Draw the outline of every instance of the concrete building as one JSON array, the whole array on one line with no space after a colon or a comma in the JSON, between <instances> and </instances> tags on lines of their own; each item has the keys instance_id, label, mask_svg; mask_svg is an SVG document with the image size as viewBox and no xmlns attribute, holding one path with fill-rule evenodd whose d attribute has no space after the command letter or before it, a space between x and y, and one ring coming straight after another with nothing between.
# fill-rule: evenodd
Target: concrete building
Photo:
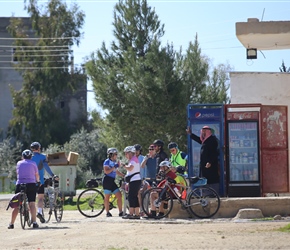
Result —
<instances>
[{"instance_id":1,"label":"concrete building","mask_svg":"<svg viewBox=\"0 0 290 250\"><path fill-rule=\"evenodd\" d=\"M248 59L257 59L257 50L273 50L290 49L290 21L260 21L256 18L248 18L248 22L236 22L236 35L238 39L243 45L247 51Z\"/></svg>"},{"instance_id":2,"label":"concrete building","mask_svg":"<svg viewBox=\"0 0 290 250\"><path fill-rule=\"evenodd\" d=\"M0 20L0 141L2 132L4 139L9 125L9 121L12 119L13 103L10 88L12 88L17 91L21 89L22 85L22 78L20 74L13 69L13 65L17 63L16 59L13 55L13 39L7 30L7 26L8 26L10 22L10 18L6 17L2 17ZM63 114L67 119L67 121L72 122L79 118L80 114L84 115L84 113L86 117L87 107L87 89L86 78L84 74L80 81L79 88L74 94L63 94L62 96L56 105L62 110ZM28 27L31 26L29 18L21 18L25 23ZM28 36L32 36L33 34L31 29L31 34L28 34Z\"/></svg>"},{"instance_id":3,"label":"concrete building","mask_svg":"<svg viewBox=\"0 0 290 250\"><path fill-rule=\"evenodd\" d=\"M290 139L289 135L290 129L290 125L289 121L290 117L290 73L272 72L230 72L231 86L231 103L236 104L244 104L259 103L265 105L281 105L288 106L288 145L290 145ZM236 36L246 49L249 59L253 59L257 58L256 50L271 50L290 49L290 21L279 21L261 22L256 18L249 18L247 22L242 22L236 23ZM289 165L288 167L288 176L285 177L288 181L288 192L290 189L290 176ZM290 153L288 150L288 164L290 157ZM275 163L272 169L276 168Z\"/></svg>"}]
</instances>

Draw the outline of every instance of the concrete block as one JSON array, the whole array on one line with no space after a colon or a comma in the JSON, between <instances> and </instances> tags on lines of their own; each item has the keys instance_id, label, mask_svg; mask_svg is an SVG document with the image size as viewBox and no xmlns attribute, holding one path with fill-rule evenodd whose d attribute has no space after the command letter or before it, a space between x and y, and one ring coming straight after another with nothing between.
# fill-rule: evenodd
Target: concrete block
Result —
<instances>
[{"instance_id":1,"label":"concrete block","mask_svg":"<svg viewBox=\"0 0 290 250\"><path fill-rule=\"evenodd\" d=\"M260 218L264 218L264 217L261 210L259 209L240 209L237 214L233 219L235 220L236 219L251 219Z\"/></svg>"},{"instance_id":2,"label":"concrete block","mask_svg":"<svg viewBox=\"0 0 290 250\"><path fill-rule=\"evenodd\" d=\"M263 216L268 217L273 217L277 215L286 216L290 216L290 197L251 197L247 198L221 198L221 203L220 208L216 215L212 218L234 218L238 213L240 209L260 209ZM171 212L168 217L171 218L176 218L181 219L190 217L187 211L182 209L180 205L177 200L173 200L173 208Z\"/></svg>"}]
</instances>

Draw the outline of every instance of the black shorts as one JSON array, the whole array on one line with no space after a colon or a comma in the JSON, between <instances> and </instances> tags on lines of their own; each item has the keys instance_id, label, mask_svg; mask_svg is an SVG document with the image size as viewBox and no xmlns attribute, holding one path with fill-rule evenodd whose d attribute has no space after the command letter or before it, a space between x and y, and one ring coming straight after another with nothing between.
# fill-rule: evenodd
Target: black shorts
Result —
<instances>
[{"instance_id":1,"label":"black shorts","mask_svg":"<svg viewBox=\"0 0 290 250\"><path fill-rule=\"evenodd\" d=\"M43 184L39 186L37 192L39 194L44 194L44 189L45 185Z\"/></svg>"},{"instance_id":2,"label":"black shorts","mask_svg":"<svg viewBox=\"0 0 290 250\"><path fill-rule=\"evenodd\" d=\"M108 190L112 192L114 192L117 188L118 190L118 187L116 183L115 182L115 178L109 177L110 176L105 176L103 179L103 188L104 190Z\"/></svg>"},{"instance_id":3,"label":"black shorts","mask_svg":"<svg viewBox=\"0 0 290 250\"><path fill-rule=\"evenodd\" d=\"M26 186L26 194L29 202L35 202L36 198L36 194L37 190L36 183L27 183ZM15 193L17 193L21 191L20 188L20 184L17 184L16 186Z\"/></svg>"}]
</instances>

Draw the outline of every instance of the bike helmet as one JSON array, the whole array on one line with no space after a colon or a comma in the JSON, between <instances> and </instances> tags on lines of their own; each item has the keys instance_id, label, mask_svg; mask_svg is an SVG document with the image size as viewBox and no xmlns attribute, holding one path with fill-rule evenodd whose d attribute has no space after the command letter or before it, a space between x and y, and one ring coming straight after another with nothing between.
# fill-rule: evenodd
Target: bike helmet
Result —
<instances>
[{"instance_id":1,"label":"bike helmet","mask_svg":"<svg viewBox=\"0 0 290 250\"><path fill-rule=\"evenodd\" d=\"M171 166L171 162L169 161L162 161L159 165L160 167L165 166L167 166L169 169Z\"/></svg>"},{"instance_id":2,"label":"bike helmet","mask_svg":"<svg viewBox=\"0 0 290 250\"><path fill-rule=\"evenodd\" d=\"M136 151L135 147L133 146L127 146L124 150L125 154L126 152L130 152L135 153Z\"/></svg>"},{"instance_id":3,"label":"bike helmet","mask_svg":"<svg viewBox=\"0 0 290 250\"><path fill-rule=\"evenodd\" d=\"M177 143L173 142L170 142L168 145L168 149L177 148L178 148L178 147Z\"/></svg>"},{"instance_id":4,"label":"bike helmet","mask_svg":"<svg viewBox=\"0 0 290 250\"><path fill-rule=\"evenodd\" d=\"M110 154L114 154L118 153L117 149L115 148L108 148L107 151L108 156Z\"/></svg>"},{"instance_id":5,"label":"bike helmet","mask_svg":"<svg viewBox=\"0 0 290 250\"><path fill-rule=\"evenodd\" d=\"M164 143L162 140L158 139L156 139L153 143L153 144L158 146L163 147Z\"/></svg>"},{"instance_id":6,"label":"bike helmet","mask_svg":"<svg viewBox=\"0 0 290 250\"><path fill-rule=\"evenodd\" d=\"M33 154L29 149L27 149L22 152L22 157L25 159L31 159L31 158Z\"/></svg>"},{"instance_id":7,"label":"bike helmet","mask_svg":"<svg viewBox=\"0 0 290 250\"><path fill-rule=\"evenodd\" d=\"M136 151L141 151L142 150L142 146L139 144L135 144L134 146Z\"/></svg>"},{"instance_id":8,"label":"bike helmet","mask_svg":"<svg viewBox=\"0 0 290 250\"><path fill-rule=\"evenodd\" d=\"M38 142L33 142L30 146L31 149L33 150L37 150L41 148L41 144Z\"/></svg>"}]
</instances>

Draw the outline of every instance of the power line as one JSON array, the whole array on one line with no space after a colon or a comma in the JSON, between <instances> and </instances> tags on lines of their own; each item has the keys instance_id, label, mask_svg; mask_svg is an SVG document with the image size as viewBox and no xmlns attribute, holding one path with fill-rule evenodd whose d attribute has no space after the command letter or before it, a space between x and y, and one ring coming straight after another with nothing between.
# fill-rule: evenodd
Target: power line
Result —
<instances>
[{"instance_id":1,"label":"power line","mask_svg":"<svg viewBox=\"0 0 290 250\"><path fill-rule=\"evenodd\" d=\"M67 40L77 38L82 38L80 37L63 37L47 38L40 38L42 37L35 38L31 37L23 38L8 38L3 37L1 38L0 39L1 40Z\"/></svg>"},{"instance_id":2,"label":"power line","mask_svg":"<svg viewBox=\"0 0 290 250\"><path fill-rule=\"evenodd\" d=\"M62 69L69 68L64 66L62 67L16 67L18 68L14 67L0 67L0 69L8 69L13 70L11 69L15 70L18 69L22 70L31 69Z\"/></svg>"},{"instance_id":3,"label":"power line","mask_svg":"<svg viewBox=\"0 0 290 250\"><path fill-rule=\"evenodd\" d=\"M50 47L54 47L56 48L61 47L66 48L69 46L65 45L58 45L60 46L54 45L43 45L39 46L33 45L0 45L0 47L9 48L27 48L25 47L30 48L35 48Z\"/></svg>"},{"instance_id":4,"label":"power line","mask_svg":"<svg viewBox=\"0 0 290 250\"><path fill-rule=\"evenodd\" d=\"M15 54L17 55L1 55L1 57L12 57L10 56L19 57L55 57L66 56L70 56L67 54L55 54L39 55L21 55Z\"/></svg>"},{"instance_id":5,"label":"power line","mask_svg":"<svg viewBox=\"0 0 290 250\"><path fill-rule=\"evenodd\" d=\"M67 49L61 49L59 50L55 49L53 50L15 50L15 53L20 52L20 53L27 52L73 52L73 50ZM11 50L1 50L0 48L0 52L11 52Z\"/></svg>"},{"instance_id":6,"label":"power line","mask_svg":"<svg viewBox=\"0 0 290 250\"><path fill-rule=\"evenodd\" d=\"M46 62L51 63L59 63L70 62L72 61L65 60L63 61L32 61L32 63L45 63L43 62L48 63ZM10 62L14 63L17 63L17 61L0 61L0 63L12 63Z\"/></svg>"}]
</instances>

